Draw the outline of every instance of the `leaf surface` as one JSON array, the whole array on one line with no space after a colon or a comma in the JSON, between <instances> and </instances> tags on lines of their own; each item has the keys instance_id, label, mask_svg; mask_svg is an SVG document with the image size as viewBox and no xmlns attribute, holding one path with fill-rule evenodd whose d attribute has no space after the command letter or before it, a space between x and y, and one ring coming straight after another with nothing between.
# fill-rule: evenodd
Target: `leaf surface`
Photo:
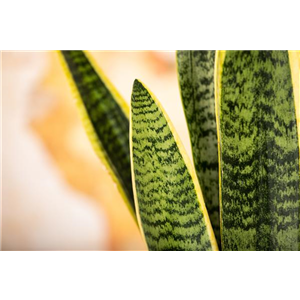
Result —
<instances>
[{"instance_id":1,"label":"leaf surface","mask_svg":"<svg viewBox=\"0 0 300 300\"><path fill-rule=\"evenodd\" d=\"M85 129L96 153L104 163L116 184L121 194L131 213L135 217L135 210L132 186L130 163L129 138L129 109L126 103L108 79L100 69L86 53L82 51L61 51L66 72L77 99L77 103Z\"/></svg>"},{"instance_id":2,"label":"leaf surface","mask_svg":"<svg viewBox=\"0 0 300 300\"><path fill-rule=\"evenodd\" d=\"M214 78L215 56L215 51L177 51L177 66L179 83L182 101L189 131L191 142L194 163L207 208L214 231L220 246L220 229L219 206L219 190L218 157L217 134L215 111Z\"/></svg>"},{"instance_id":3,"label":"leaf surface","mask_svg":"<svg viewBox=\"0 0 300 300\"><path fill-rule=\"evenodd\" d=\"M218 53L216 75L216 109L218 126L220 162L221 233L223 250L299 250L299 217L300 207L299 150L297 120L295 106L296 89L293 84L288 51L227 51Z\"/></svg>"},{"instance_id":4,"label":"leaf surface","mask_svg":"<svg viewBox=\"0 0 300 300\"><path fill-rule=\"evenodd\" d=\"M211 226L204 202L201 190L194 170L189 161L186 153L169 119L156 98L142 83L137 80L134 83L131 102L131 119L130 132L133 184L138 220L149 250L217 250L217 244Z\"/></svg>"}]
</instances>

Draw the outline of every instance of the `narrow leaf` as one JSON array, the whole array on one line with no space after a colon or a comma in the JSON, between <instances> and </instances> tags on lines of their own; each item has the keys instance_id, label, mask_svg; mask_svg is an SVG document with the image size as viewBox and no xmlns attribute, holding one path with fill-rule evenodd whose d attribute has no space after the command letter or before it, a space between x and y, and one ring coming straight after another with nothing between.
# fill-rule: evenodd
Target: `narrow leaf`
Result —
<instances>
[{"instance_id":1,"label":"narrow leaf","mask_svg":"<svg viewBox=\"0 0 300 300\"><path fill-rule=\"evenodd\" d=\"M75 93L84 126L96 153L99 156L106 166L116 184L130 211L135 218L135 209L132 189L132 185L130 165L129 138L129 122L128 118L129 110L126 103L110 82L99 68L96 69L96 65L88 55L82 51L61 51L66 72Z\"/></svg>"},{"instance_id":2,"label":"narrow leaf","mask_svg":"<svg viewBox=\"0 0 300 300\"><path fill-rule=\"evenodd\" d=\"M300 204L299 149L295 105L295 94L292 81L288 51L227 51L218 53L217 64L217 88L216 107L220 145L221 205L221 219L222 249L227 250L298 250L300 238L299 220Z\"/></svg>"},{"instance_id":3,"label":"narrow leaf","mask_svg":"<svg viewBox=\"0 0 300 300\"><path fill-rule=\"evenodd\" d=\"M145 87L142 83L137 80L134 83L131 102L131 117L130 134L133 184L138 220L149 250L217 250L217 245L204 202L199 184L194 170L189 161L186 153L169 119L158 101Z\"/></svg>"},{"instance_id":4,"label":"narrow leaf","mask_svg":"<svg viewBox=\"0 0 300 300\"><path fill-rule=\"evenodd\" d=\"M215 51L177 51L177 62L178 76L181 93L181 96L190 136L194 163L212 225L218 242L220 245L220 229L219 206L219 185L218 162L217 130L216 126L215 109L214 81Z\"/></svg>"}]
</instances>

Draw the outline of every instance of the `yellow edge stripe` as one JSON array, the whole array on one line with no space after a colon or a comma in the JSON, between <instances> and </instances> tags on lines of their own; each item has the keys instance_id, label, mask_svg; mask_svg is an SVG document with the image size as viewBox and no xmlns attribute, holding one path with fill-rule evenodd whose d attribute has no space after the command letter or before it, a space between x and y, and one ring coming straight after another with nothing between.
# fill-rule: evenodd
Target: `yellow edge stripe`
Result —
<instances>
[{"instance_id":1,"label":"yellow edge stripe","mask_svg":"<svg viewBox=\"0 0 300 300\"><path fill-rule=\"evenodd\" d=\"M218 247L217 243L211 224L207 211L202 193L198 180L195 170L192 165L183 145L170 119L162 106L159 101L156 97L145 84L138 80L144 87L149 93L158 107L161 111L166 119L172 133L177 144L179 151L181 154L194 183L197 196L199 203L199 207L203 214L206 226L208 230L208 234L211 242L212 250L218 251ZM137 214L140 223L140 216L138 212L138 206L137 199L135 191L135 184L134 187L134 195ZM131 137L132 132L129 136Z\"/></svg>"},{"instance_id":2,"label":"yellow edge stripe","mask_svg":"<svg viewBox=\"0 0 300 300\"><path fill-rule=\"evenodd\" d=\"M221 191L222 189L221 162L221 145L220 118L220 110L221 88L221 77L223 68L223 64L225 59L226 51L222 50L216 50L215 59L215 72L214 76L215 86L215 109L216 119L217 129L218 147L218 151L219 173L219 204L220 224L220 228L221 244L223 247L222 222L222 195Z\"/></svg>"},{"instance_id":3,"label":"yellow edge stripe","mask_svg":"<svg viewBox=\"0 0 300 300\"><path fill-rule=\"evenodd\" d=\"M300 50L296 50L296 51L289 50L289 56L291 72L292 76L293 88L295 104L296 115L297 125L298 136L299 150L299 156L300 154Z\"/></svg>"},{"instance_id":4,"label":"yellow edge stripe","mask_svg":"<svg viewBox=\"0 0 300 300\"><path fill-rule=\"evenodd\" d=\"M129 120L129 107L127 103L115 87L112 83L107 77L101 68L99 67L94 58L88 51L84 51L84 52L86 56L89 60L91 64L108 89L123 111L124 113L127 117Z\"/></svg>"},{"instance_id":5,"label":"yellow edge stripe","mask_svg":"<svg viewBox=\"0 0 300 300\"><path fill-rule=\"evenodd\" d=\"M82 122L87 135L97 156L98 156L104 165L107 171L110 175L115 183L117 188L130 212L136 222L136 217L134 212L124 191L119 181L111 167L108 161L108 158L105 152L101 142L98 137L91 122L88 114L82 99L74 81L72 75L64 58L62 53L60 51L58 52L60 61L67 78L73 94L76 100L76 104L78 108L80 116ZM101 75L98 73L99 77ZM100 78L104 81L102 77Z\"/></svg>"}]
</instances>

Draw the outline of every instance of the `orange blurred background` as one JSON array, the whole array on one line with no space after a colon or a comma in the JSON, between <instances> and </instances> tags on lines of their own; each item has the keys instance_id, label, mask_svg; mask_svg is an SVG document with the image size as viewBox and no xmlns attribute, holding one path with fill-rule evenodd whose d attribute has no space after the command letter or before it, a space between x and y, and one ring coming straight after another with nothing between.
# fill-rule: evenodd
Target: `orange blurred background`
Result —
<instances>
[{"instance_id":1,"label":"orange blurred background","mask_svg":"<svg viewBox=\"0 0 300 300\"><path fill-rule=\"evenodd\" d=\"M2 123L3 129L2 144L2 250L146 250L138 229L127 209L114 184L101 163L94 153L80 121L75 102L56 52L2 52ZM191 152L187 129L180 99L176 70L175 52L145 51L141 52L125 51L90 51L91 54L129 104L133 82L136 77L143 81L159 99L169 115L183 142L191 158Z\"/></svg>"}]
</instances>

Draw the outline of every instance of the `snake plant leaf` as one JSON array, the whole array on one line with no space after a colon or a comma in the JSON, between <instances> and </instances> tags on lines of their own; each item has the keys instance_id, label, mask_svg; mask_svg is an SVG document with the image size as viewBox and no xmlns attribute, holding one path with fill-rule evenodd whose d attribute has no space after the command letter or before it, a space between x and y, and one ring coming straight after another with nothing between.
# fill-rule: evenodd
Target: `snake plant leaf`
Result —
<instances>
[{"instance_id":1,"label":"snake plant leaf","mask_svg":"<svg viewBox=\"0 0 300 300\"><path fill-rule=\"evenodd\" d=\"M288 51L223 51L217 53L216 84L216 109L219 144L221 227L222 250L299 250L300 234L299 222L300 204L299 150L297 120L295 101L300 98L295 92L299 93L299 79L293 83L289 55Z\"/></svg>"},{"instance_id":2,"label":"snake plant leaf","mask_svg":"<svg viewBox=\"0 0 300 300\"><path fill-rule=\"evenodd\" d=\"M150 250L217 250L217 243L212 229L196 174L188 159L187 155L171 123L159 102L151 92L139 81L135 80L131 99L130 150L132 162L131 166L132 170L133 188L136 205L136 212L141 231Z\"/></svg>"},{"instance_id":3,"label":"snake plant leaf","mask_svg":"<svg viewBox=\"0 0 300 300\"><path fill-rule=\"evenodd\" d=\"M129 138L129 109L126 103L105 75L96 65L88 54L82 51L61 51L63 65L77 99L78 106L85 129L95 151L107 168L130 211L132 215L136 218L132 186L130 163Z\"/></svg>"},{"instance_id":4,"label":"snake plant leaf","mask_svg":"<svg viewBox=\"0 0 300 300\"><path fill-rule=\"evenodd\" d=\"M215 56L215 51L177 51L177 63L178 77L182 102L186 118L190 136L194 163L206 205L216 238L220 246L220 229L219 206L219 179L217 133L215 111L214 78Z\"/></svg>"}]
</instances>

